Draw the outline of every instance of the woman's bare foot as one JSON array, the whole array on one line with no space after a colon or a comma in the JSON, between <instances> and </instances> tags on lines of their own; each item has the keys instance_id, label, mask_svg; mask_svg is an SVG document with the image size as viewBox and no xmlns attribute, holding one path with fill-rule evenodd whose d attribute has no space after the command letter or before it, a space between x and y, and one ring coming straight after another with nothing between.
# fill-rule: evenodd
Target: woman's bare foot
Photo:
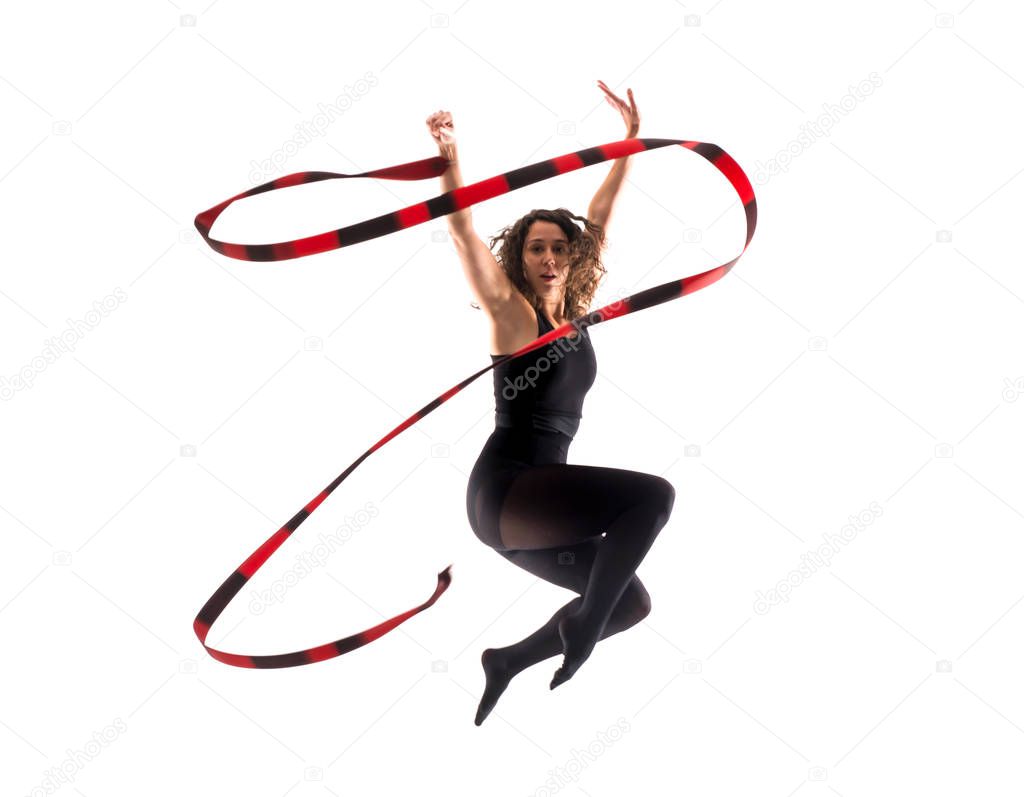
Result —
<instances>
[{"instance_id":1,"label":"woman's bare foot","mask_svg":"<svg viewBox=\"0 0 1024 797\"><path fill-rule=\"evenodd\" d=\"M488 648L484 650L481 656L481 661L485 674L486 682L483 694L478 707L475 720L475 725L480 726L496 704L500 696L505 690L514 674L509 672L508 663L504 655L497 649Z\"/></svg>"}]
</instances>

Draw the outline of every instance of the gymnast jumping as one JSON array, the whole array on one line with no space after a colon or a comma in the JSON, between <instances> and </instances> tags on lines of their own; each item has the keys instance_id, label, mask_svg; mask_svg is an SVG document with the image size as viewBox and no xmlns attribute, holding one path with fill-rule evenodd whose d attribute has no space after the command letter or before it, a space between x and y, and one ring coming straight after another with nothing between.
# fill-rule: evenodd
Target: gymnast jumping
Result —
<instances>
[{"instance_id":1,"label":"gymnast jumping","mask_svg":"<svg viewBox=\"0 0 1024 797\"><path fill-rule=\"evenodd\" d=\"M672 484L660 476L628 470L566 463L569 446L579 427L584 397L596 378L596 359L587 328L494 368L495 425L470 474L466 495L468 522L478 538L512 563L541 578L579 594L535 632L511 646L484 649L481 659L486 681L474 722L479 727L515 675L532 665L561 653L564 657L550 684L551 690L572 677L600 640L636 625L651 611L650 597L635 572L669 517L676 497ZM608 218L626 170L628 157L618 159L582 217L563 209L531 211L486 244L475 233L469 208L448 214L449 231L475 299L489 318L492 362L517 350L548 331L586 314L604 270L601 258ZM439 110L425 120L442 156L452 164L440 178L443 192L463 186L451 113ZM628 104L598 82L609 103L621 112L630 138L638 134L639 114L630 88Z\"/></svg>"}]
</instances>

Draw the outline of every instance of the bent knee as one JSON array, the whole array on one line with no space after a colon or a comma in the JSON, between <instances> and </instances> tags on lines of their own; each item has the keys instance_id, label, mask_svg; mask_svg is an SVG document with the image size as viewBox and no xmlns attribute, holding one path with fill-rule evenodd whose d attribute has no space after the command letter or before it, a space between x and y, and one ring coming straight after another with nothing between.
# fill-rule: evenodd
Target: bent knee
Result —
<instances>
[{"instance_id":1,"label":"bent knee","mask_svg":"<svg viewBox=\"0 0 1024 797\"><path fill-rule=\"evenodd\" d=\"M671 482L661 476L650 475L647 484L647 491L642 501L656 510L667 518L671 514L675 499L675 489Z\"/></svg>"},{"instance_id":2,"label":"bent knee","mask_svg":"<svg viewBox=\"0 0 1024 797\"><path fill-rule=\"evenodd\" d=\"M651 599L649 594L638 577L634 576L628 586L624 597L628 602L630 616L637 622L641 621L649 615L652 608Z\"/></svg>"}]
</instances>

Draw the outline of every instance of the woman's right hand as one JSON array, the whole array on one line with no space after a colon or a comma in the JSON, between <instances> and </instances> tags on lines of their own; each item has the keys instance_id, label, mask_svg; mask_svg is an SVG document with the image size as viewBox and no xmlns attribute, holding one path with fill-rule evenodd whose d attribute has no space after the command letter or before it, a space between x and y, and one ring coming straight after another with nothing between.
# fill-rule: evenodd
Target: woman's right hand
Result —
<instances>
[{"instance_id":1,"label":"woman's right hand","mask_svg":"<svg viewBox=\"0 0 1024 797\"><path fill-rule=\"evenodd\" d=\"M426 122L432 137L438 145L440 154L449 160L455 160L456 145L452 114L447 111L440 110L427 117Z\"/></svg>"}]
</instances>

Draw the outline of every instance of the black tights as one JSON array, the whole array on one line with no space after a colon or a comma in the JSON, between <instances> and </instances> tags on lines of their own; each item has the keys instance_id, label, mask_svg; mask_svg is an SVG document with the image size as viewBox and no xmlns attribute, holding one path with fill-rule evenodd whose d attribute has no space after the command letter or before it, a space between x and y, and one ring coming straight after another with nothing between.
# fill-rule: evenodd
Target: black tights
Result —
<instances>
[{"instance_id":1,"label":"black tights","mask_svg":"<svg viewBox=\"0 0 1024 797\"><path fill-rule=\"evenodd\" d=\"M476 719L478 726L491 710L512 677L533 664L563 652L564 664L554 675L551 689L570 678L591 652L596 642L634 625L650 613L650 596L634 573L672 512L675 494L672 484L661 477L629 470L561 463L533 465L519 470L504 487L497 517L495 549L512 563L545 580L577 592L580 596L567 603L534 633L509 647L485 650L481 658L487 681Z\"/></svg>"}]
</instances>

